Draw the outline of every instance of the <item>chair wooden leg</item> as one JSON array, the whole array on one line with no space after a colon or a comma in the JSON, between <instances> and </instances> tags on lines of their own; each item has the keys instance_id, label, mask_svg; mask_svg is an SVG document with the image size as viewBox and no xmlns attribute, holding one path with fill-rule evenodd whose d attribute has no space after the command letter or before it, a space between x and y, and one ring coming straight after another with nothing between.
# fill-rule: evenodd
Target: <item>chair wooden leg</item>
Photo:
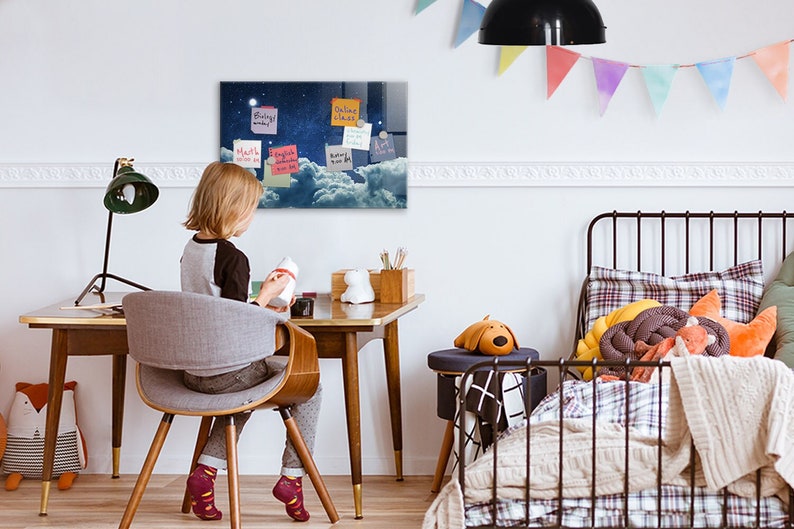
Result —
<instances>
[{"instance_id":1,"label":"chair wooden leg","mask_svg":"<svg viewBox=\"0 0 794 529\"><path fill-rule=\"evenodd\" d=\"M240 499L239 478L236 426L233 415L226 415L225 421L227 464L227 473L229 494L230 514L230 523L232 529L241 529Z\"/></svg>"},{"instance_id":2,"label":"chair wooden leg","mask_svg":"<svg viewBox=\"0 0 794 529\"><path fill-rule=\"evenodd\" d=\"M190 468L188 475L192 474L197 465L197 461L207 442L213 418L208 416L202 418L198 433ZM187 513L191 512L191 497L186 485L181 510L182 513Z\"/></svg>"},{"instance_id":3,"label":"chair wooden leg","mask_svg":"<svg viewBox=\"0 0 794 529\"><path fill-rule=\"evenodd\" d=\"M340 518L328 491L311 454L295 421L287 408L279 408L279 411L282 416L288 434L315 489L331 523L336 523Z\"/></svg>"},{"instance_id":4,"label":"chair wooden leg","mask_svg":"<svg viewBox=\"0 0 794 529\"><path fill-rule=\"evenodd\" d=\"M173 414L165 413L162 418L157 430L142 468L132 492L131 496L119 525L119 529L129 529L150 478L168 433L174 416Z\"/></svg>"},{"instance_id":5,"label":"chair wooden leg","mask_svg":"<svg viewBox=\"0 0 794 529\"><path fill-rule=\"evenodd\" d=\"M435 493L439 492L449 458L454 444L454 420L448 420L439 455L431 488L431 492Z\"/></svg>"}]
</instances>

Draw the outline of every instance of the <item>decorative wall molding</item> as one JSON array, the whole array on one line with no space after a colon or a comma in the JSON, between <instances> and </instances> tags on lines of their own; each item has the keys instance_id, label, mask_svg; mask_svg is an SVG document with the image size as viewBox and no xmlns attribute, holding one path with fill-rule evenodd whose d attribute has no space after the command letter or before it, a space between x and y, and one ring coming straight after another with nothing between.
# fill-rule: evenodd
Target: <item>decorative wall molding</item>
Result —
<instances>
[{"instance_id":1,"label":"decorative wall molding","mask_svg":"<svg viewBox=\"0 0 794 529\"><path fill-rule=\"evenodd\" d=\"M500 163L466 163L409 163L408 187L540 187L679 186L794 187L794 162L778 163L651 163L602 162L596 163ZM110 179L112 164L0 164L0 188L14 188L105 187ZM195 187L206 163L141 164L135 167L148 176L160 187Z\"/></svg>"},{"instance_id":2,"label":"decorative wall molding","mask_svg":"<svg viewBox=\"0 0 794 529\"><path fill-rule=\"evenodd\" d=\"M427 164L410 164L409 169L409 185L415 187L523 187L564 186L568 187L657 186L794 186L794 163L688 163L684 164L643 162L639 163L613 162L587 163L560 163L550 162L513 164L492 163L452 164L437 163Z\"/></svg>"},{"instance_id":3,"label":"decorative wall molding","mask_svg":"<svg viewBox=\"0 0 794 529\"><path fill-rule=\"evenodd\" d=\"M0 188L49 188L70 187L79 188L106 187L110 180L113 169L113 163L93 164L85 163L82 164L0 164ZM145 174L160 187L194 187L199 179L206 163L140 164L136 163L135 168Z\"/></svg>"}]
</instances>

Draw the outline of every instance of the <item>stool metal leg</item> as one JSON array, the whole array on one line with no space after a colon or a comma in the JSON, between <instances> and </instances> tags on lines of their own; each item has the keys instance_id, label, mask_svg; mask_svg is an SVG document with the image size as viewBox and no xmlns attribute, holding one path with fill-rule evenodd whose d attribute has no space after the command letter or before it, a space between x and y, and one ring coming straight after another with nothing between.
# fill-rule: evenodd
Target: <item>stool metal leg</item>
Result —
<instances>
[{"instance_id":1,"label":"stool metal leg","mask_svg":"<svg viewBox=\"0 0 794 529\"><path fill-rule=\"evenodd\" d=\"M454 420L448 420L441 447L431 487L431 492L435 493L439 492L446 468L454 443Z\"/></svg>"}]
</instances>

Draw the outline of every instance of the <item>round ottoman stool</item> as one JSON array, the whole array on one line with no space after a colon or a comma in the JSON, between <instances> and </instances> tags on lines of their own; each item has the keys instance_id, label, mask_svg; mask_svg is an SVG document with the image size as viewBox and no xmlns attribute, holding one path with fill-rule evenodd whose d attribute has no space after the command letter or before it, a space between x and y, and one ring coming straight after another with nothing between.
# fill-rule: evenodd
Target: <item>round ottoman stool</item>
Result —
<instances>
[{"instance_id":1,"label":"round ottoman stool","mask_svg":"<svg viewBox=\"0 0 794 529\"><path fill-rule=\"evenodd\" d=\"M475 364L486 361L492 361L494 357L458 348L430 352L427 357L427 363L429 368L437 373L437 416L447 421L445 433L443 438L431 488L431 492L438 492L453 448L456 411L458 402L457 395L457 378ZM542 368L534 368L529 385L531 389L530 401L531 405L530 410L534 408L546 394L546 371ZM520 348L507 355L498 356L500 362L506 360L519 360L524 362L528 359L539 360L539 353L533 348ZM490 366L483 366L482 371L490 370ZM525 381L525 391L527 387L527 381Z\"/></svg>"}]
</instances>

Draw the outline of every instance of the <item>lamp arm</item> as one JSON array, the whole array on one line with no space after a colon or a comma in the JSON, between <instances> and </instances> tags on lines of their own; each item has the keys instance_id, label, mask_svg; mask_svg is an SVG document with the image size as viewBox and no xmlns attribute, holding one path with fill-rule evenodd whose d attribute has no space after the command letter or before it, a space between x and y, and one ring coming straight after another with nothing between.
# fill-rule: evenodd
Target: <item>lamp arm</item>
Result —
<instances>
[{"instance_id":1,"label":"lamp arm","mask_svg":"<svg viewBox=\"0 0 794 529\"><path fill-rule=\"evenodd\" d=\"M102 280L100 286L97 290L97 292L104 292L106 281L109 257L109 250L111 237L113 214L112 210L108 210L108 216L106 234L104 253L103 266L101 277ZM113 173L111 179L112 180L117 177L120 162L120 158L117 158L114 163Z\"/></svg>"},{"instance_id":2,"label":"lamp arm","mask_svg":"<svg viewBox=\"0 0 794 529\"><path fill-rule=\"evenodd\" d=\"M103 266L102 272L101 276L102 280L97 292L103 292L105 288L108 268L109 256L109 252L111 237L112 226L113 212L109 211L108 215L106 237L105 244Z\"/></svg>"}]
</instances>

